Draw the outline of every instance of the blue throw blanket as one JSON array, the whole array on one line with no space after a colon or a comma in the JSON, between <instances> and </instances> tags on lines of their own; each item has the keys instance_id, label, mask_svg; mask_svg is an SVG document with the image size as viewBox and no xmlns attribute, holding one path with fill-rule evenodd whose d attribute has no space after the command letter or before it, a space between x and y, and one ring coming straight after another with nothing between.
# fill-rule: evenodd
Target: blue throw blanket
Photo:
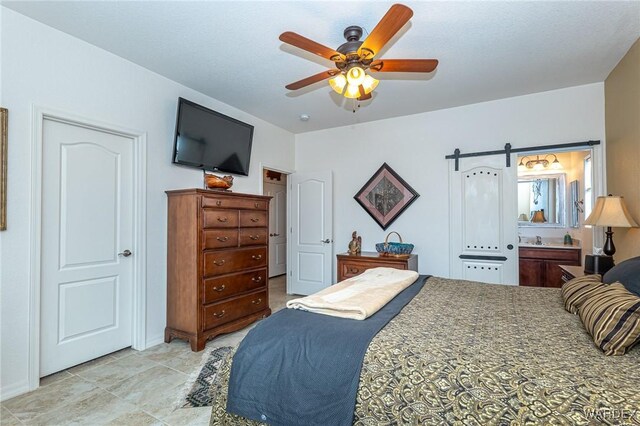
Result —
<instances>
[{"instance_id":1,"label":"blue throw blanket","mask_svg":"<svg viewBox=\"0 0 640 426\"><path fill-rule=\"evenodd\" d=\"M421 275L415 282L368 319L362 321L340 318L285 308L257 324L247 335L240 345L233 359L228 394L227 411L251 419L274 425L352 425L360 372L366 351L371 340L421 290L428 276Z\"/></svg>"}]
</instances>

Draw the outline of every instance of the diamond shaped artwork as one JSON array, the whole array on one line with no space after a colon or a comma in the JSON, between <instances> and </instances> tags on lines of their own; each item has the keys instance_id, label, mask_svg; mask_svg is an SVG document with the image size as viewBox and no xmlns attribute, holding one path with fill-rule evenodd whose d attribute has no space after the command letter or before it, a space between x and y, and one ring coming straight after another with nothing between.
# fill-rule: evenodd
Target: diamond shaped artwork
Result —
<instances>
[{"instance_id":1,"label":"diamond shaped artwork","mask_svg":"<svg viewBox=\"0 0 640 426\"><path fill-rule=\"evenodd\" d=\"M390 167L385 162L354 197L356 200L384 230L420 195L409 185Z\"/></svg>"}]
</instances>

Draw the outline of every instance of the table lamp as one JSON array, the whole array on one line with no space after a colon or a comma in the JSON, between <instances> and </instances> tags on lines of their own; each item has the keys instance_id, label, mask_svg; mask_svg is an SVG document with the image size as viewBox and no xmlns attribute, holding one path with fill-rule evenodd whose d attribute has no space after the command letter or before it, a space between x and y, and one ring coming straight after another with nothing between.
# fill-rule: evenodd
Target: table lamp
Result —
<instances>
[{"instance_id":1,"label":"table lamp","mask_svg":"<svg viewBox=\"0 0 640 426\"><path fill-rule=\"evenodd\" d=\"M637 227L638 225L633 219L626 206L622 196L616 196L611 195L607 196L598 196L596 202L594 209L584 223L585 225L600 226L606 226L606 240L602 251L609 256L613 256L616 250L614 245L612 236L613 234L612 227Z\"/></svg>"}]
</instances>

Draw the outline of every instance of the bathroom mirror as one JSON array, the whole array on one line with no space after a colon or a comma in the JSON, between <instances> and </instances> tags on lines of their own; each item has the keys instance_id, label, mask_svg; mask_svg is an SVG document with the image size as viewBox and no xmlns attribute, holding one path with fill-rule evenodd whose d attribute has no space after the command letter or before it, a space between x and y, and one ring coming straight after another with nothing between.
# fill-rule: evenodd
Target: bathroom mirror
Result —
<instances>
[{"instance_id":1,"label":"bathroom mirror","mask_svg":"<svg viewBox=\"0 0 640 426\"><path fill-rule=\"evenodd\" d=\"M518 181L518 222L519 226L549 227L565 227L565 173L559 174L543 174L537 175L519 176Z\"/></svg>"}]
</instances>

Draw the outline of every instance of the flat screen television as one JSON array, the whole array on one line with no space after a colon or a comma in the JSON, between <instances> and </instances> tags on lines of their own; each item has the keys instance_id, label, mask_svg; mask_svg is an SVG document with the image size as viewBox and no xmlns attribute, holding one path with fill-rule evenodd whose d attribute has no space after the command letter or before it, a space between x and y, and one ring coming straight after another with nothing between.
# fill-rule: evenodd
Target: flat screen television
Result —
<instances>
[{"instance_id":1,"label":"flat screen television","mask_svg":"<svg viewBox=\"0 0 640 426\"><path fill-rule=\"evenodd\" d=\"M173 157L173 163L185 165L205 170L224 172L248 176L249 168L254 127L248 124L232 118L182 98L179 99Z\"/></svg>"}]
</instances>

